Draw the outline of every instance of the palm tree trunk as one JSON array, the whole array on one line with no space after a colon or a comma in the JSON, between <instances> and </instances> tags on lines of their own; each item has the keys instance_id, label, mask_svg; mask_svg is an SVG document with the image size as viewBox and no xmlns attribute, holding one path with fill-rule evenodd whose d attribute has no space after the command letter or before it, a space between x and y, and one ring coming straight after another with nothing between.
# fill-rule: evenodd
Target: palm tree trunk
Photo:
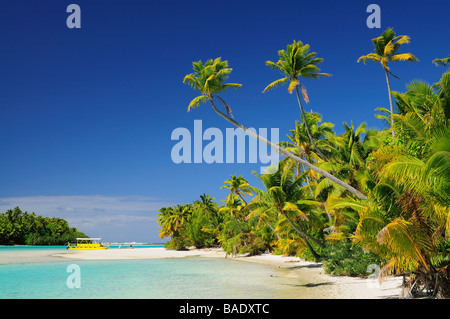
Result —
<instances>
[{"instance_id":1,"label":"palm tree trunk","mask_svg":"<svg viewBox=\"0 0 450 319\"><path fill-rule=\"evenodd\" d=\"M243 232L237 218L235 214L233 214L233 216L240 232L242 235L243 233Z\"/></svg>"},{"instance_id":2,"label":"palm tree trunk","mask_svg":"<svg viewBox=\"0 0 450 319\"><path fill-rule=\"evenodd\" d=\"M242 235L243 233L243 231L241 227L235 214L233 214L233 216L240 232ZM244 241L244 246L247 246L247 243L244 239L243 243Z\"/></svg>"},{"instance_id":3,"label":"palm tree trunk","mask_svg":"<svg viewBox=\"0 0 450 319\"><path fill-rule=\"evenodd\" d=\"M387 69L385 69L386 78L388 89L390 106L391 118L391 124L392 136L394 139L395 135L394 129L393 108L393 104L392 99L391 88L390 84L389 75Z\"/></svg>"},{"instance_id":4,"label":"palm tree trunk","mask_svg":"<svg viewBox=\"0 0 450 319\"><path fill-rule=\"evenodd\" d=\"M307 122L305 113L303 108L302 105L298 90L298 84L296 87L296 92L298 103L300 108L303 121L304 122L308 137L312 146L313 146L314 150L316 150L319 155L323 160L327 161L327 159L320 150L317 146L316 146L311 134L308 123Z\"/></svg>"},{"instance_id":5,"label":"palm tree trunk","mask_svg":"<svg viewBox=\"0 0 450 319\"><path fill-rule=\"evenodd\" d=\"M246 206L247 204L247 203L243 197L240 192L238 194L241 199L245 204Z\"/></svg>"},{"instance_id":6,"label":"palm tree trunk","mask_svg":"<svg viewBox=\"0 0 450 319\"><path fill-rule=\"evenodd\" d=\"M316 239L312 237L304 232L292 222L290 218L288 217L286 213L282 212L283 216L287 219L290 224L294 229L294 230L298 232L305 242L307 244L308 248L311 252L317 261L318 260L320 259L320 255L316 254L318 253L316 252L308 241L308 239L312 240L313 241L323 248L325 247L325 245Z\"/></svg>"},{"instance_id":7,"label":"palm tree trunk","mask_svg":"<svg viewBox=\"0 0 450 319\"><path fill-rule=\"evenodd\" d=\"M317 244L321 247L324 248L325 246L323 243L313 237L309 235L303 231L297 226L293 223L293 221L289 218L285 212L282 212L283 216L287 219L291 226L301 235L311 240Z\"/></svg>"},{"instance_id":8,"label":"palm tree trunk","mask_svg":"<svg viewBox=\"0 0 450 319\"><path fill-rule=\"evenodd\" d=\"M245 132L250 135L273 148L277 151L284 154L295 161L303 165L316 172L329 179L333 182L347 190L361 199L368 199L365 195L343 181L339 179L327 172L296 156L275 144L268 140L260 136L239 123L235 121L217 109L211 98L210 102L215 112L220 116L232 124L241 129Z\"/></svg>"},{"instance_id":9,"label":"palm tree trunk","mask_svg":"<svg viewBox=\"0 0 450 319\"><path fill-rule=\"evenodd\" d=\"M277 239L280 239L281 238L279 234L276 232L275 231L274 227L269 223L266 221L263 222L272 230L272 232L276 235Z\"/></svg>"}]
</instances>

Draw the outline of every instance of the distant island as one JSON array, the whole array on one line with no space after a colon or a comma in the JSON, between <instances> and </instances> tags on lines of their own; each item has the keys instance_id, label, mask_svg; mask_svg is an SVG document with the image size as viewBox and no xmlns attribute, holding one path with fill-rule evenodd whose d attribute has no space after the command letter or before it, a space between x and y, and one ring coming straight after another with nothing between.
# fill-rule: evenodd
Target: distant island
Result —
<instances>
[{"instance_id":1,"label":"distant island","mask_svg":"<svg viewBox=\"0 0 450 319\"><path fill-rule=\"evenodd\" d=\"M62 218L38 216L34 213L23 212L17 207L0 215L0 245L65 245L69 242L74 241L78 237L89 237L72 226L70 228L68 222Z\"/></svg>"}]
</instances>

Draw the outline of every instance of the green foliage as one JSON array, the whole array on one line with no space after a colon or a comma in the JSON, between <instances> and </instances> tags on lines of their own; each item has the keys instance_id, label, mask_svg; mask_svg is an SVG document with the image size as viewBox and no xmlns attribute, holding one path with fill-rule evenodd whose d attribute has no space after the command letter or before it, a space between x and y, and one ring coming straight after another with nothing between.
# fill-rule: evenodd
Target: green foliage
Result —
<instances>
[{"instance_id":1,"label":"green foliage","mask_svg":"<svg viewBox=\"0 0 450 319\"><path fill-rule=\"evenodd\" d=\"M64 219L36 216L34 213L22 212L18 206L12 210L8 210L5 214L0 214L0 245L65 245L69 242L73 242L78 237L87 237L84 233L80 232L75 228L70 228L68 224Z\"/></svg>"},{"instance_id":2,"label":"green foliage","mask_svg":"<svg viewBox=\"0 0 450 319\"><path fill-rule=\"evenodd\" d=\"M364 252L360 247L353 245L350 240L345 240L347 241L340 242L334 245L328 244L326 248L322 250L323 262L324 268L326 273L334 275L339 275L358 276L363 277L368 275L367 270L368 266L372 264L379 266L381 265L380 258L375 254L371 252Z\"/></svg>"},{"instance_id":3,"label":"green foliage","mask_svg":"<svg viewBox=\"0 0 450 319\"><path fill-rule=\"evenodd\" d=\"M158 222L161 226L160 233L160 238L171 237L171 240L164 245L167 249L183 250L190 246L194 246L197 248L210 247L217 244L216 234L220 225L222 219L219 215L216 204L212 202L213 198L203 195L200 200L192 204L178 205L166 208L160 208L158 216Z\"/></svg>"},{"instance_id":4,"label":"green foliage","mask_svg":"<svg viewBox=\"0 0 450 319\"><path fill-rule=\"evenodd\" d=\"M295 90L302 115L302 122L296 122L286 141L280 141L281 153L288 155L271 172L262 175L256 174L263 186L259 188L252 186L241 176L232 175L222 188L231 190L222 207L212 202L208 196L183 208L162 208L158 221L161 225L161 237L172 237L172 247L219 245L230 254L255 254L267 251L290 256L299 256L308 260L320 260L328 273L355 276L367 276L367 266L374 264L381 267L381 278L394 274L409 274L413 289L426 289L450 296L450 281L446 275L450 259L450 72L445 72L439 82L430 85L422 81L414 81L408 84L406 93L391 92L389 81L390 69L387 63L401 61L418 61L412 53L399 53L400 46L410 42L407 35L396 36L392 28L388 28L381 36L372 40L375 50L367 55L360 57L358 61L372 60L381 64L386 74L390 100L390 110L378 107L376 117L387 122L391 128L382 131L368 128L364 122L359 125L343 123L344 131L338 135L333 131L334 123L322 122L322 116L315 113L304 113L298 89L308 103L307 91L299 82L299 78L316 78L329 75L319 72L317 65L323 61L302 42L295 42L279 52L279 62L266 62L272 68L282 72L284 77L270 84L264 91L289 83L289 93ZM218 59L193 63L195 73L186 76L184 81L203 94L191 102L189 109L209 100L216 112L245 131L245 127L218 112L212 101L213 97L220 98L230 114L229 108L217 94L230 87L241 87L236 84L225 84L231 70L227 62ZM392 96L397 107L394 113Z\"/></svg>"}]
</instances>

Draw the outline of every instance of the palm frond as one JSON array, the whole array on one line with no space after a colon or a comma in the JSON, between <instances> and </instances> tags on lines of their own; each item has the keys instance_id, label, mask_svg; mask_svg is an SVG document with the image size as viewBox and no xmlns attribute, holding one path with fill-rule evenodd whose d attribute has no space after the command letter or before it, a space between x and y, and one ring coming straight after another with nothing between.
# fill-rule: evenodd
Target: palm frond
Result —
<instances>
[{"instance_id":1,"label":"palm frond","mask_svg":"<svg viewBox=\"0 0 450 319\"><path fill-rule=\"evenodd\" d=\"M396 43L396 44L403 45L401 44L406 44L410 43L410 37L406 35L400 35L402 36L398 36L394 39L397 40Z\"/></svg>"},{"instance_id":2,"label":"palm frond","mask_svg":"<svg viewBox=\"0 0 450 319\"><path fill-rule=\"evenodd\" d=\"M300 84L299 80L295 78L291 78L290 81L289 87L288 88L288 92L291 93L293 92L296 86Z\"/></svg>"},{"instance_id":3,"label":"palm frond","mask_svg":"<svg viewBox=\"0 0 450 319\"><path fill-rule=\"evenodd\" d=\"M399 217L395 219L384 227L377 235L377 240L381 243L387 245L393 252L401 257L409 257L418 260L426 269L430 269L427 263L422 251L430 249L429 244L424 236L414 224Z\"/></svg>"},{"instance_id":4,"label":"palm frond","mask_svg":"<svg viewBox=\"0 0 450 319\"><path fill-rule=\"evenodd\" d=\"M289 79L290 78L286 77L277 80L269 84L262 92L262 93L266 93L265 92L273 89L279 86L283 85L289 81Z\"/></svg>"},{"instance_id":5,"label":"palm frond","mask_svg":"<svg viewBox=\"0 0 450 319\"><path fill-rule=\"evenodd\" d=\"M367 59L371 60L375 62L379 62L381 60L381 56L377 54L373 53L369 53L369 54L359 57L357 61L358 63L362 60L365 65L366 63L366 61Z\"/></svg>"},{"instance_id":6,"label":"palm frond","mask_svg":"<svg viewBox=\"0 0 450 319\"><path fill-rule=\"evenodd\" d=\"M384 50L384 54L382 55L387 56L391 56L389 55L393 54L395 47L393 41L390 41L385 45Z\"/></svg>"},{"instance_id":7,"label":"palm frond","mask_svg":"<svg viewBox=\"0 0 450 319\"><path fill-rule=\"evenodd\" d=\"M190 108L195 108L199 106L201 102L202 103L205 103L207 101L208 97L205 95L201 95L196 97L190 102L190 103L188 107L188 112L192 109Z\"/></svg>"},{"instance_id":8,"label":"palm frond","mask_svg":"<svg viewBox=\"0 0 450 319\"><path fill-rule=\"evenodd\" d=\"M186 82L193 88L197 90L199 90L201 86L198 80L195 76L194 74L187 74L183 80L183 83L187 83Z\"/></svg>"},{"instance_id":9,"label":"palm frond","mask_svg":"<svg viewBox=\"0 0 450 319\"><path fill-rule=\"evenodd\" d=\"M432 63L433 63L437 66L444 66L444 67L448 64L450 63L450 57L446 57L448 58L443 58L441 59L437 58L432 61Z\"/></svg>"},{"instance_id":10,"label":"palm frond","mask_svg":"<svg viewBox=\"0 0 450 319\"><path fill-rule=\"evenodd\" d=\"M413 54L409 53L401 53L390 56L389 59L391 61L403 61L414 62L419 61Z\"/></svg>"},{"instance_id":11,"label":"palm frond","mask_svg":"<svg viewBox=\"0 0 450 319\"><path fill-rule=\"evenodd\" d=\"M309 99L306 88L302 85L300 83L300 87L304 101L307 103L309 103Z\"/></svg>"}]
</instances>

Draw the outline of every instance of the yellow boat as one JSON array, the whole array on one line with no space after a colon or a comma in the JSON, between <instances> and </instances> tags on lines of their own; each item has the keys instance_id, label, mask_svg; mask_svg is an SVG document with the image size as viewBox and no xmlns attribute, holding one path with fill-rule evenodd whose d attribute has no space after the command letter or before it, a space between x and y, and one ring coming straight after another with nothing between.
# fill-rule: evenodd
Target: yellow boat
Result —
<instances>
[{"instance_id":1,"label":"yellow boat","mask_svg":"<svg viewBox=\"0 0 450 319\"><path fill-rule=\"evenodd\" d=\"M105 246L100 242L101 238L76 238L77 242L74 244L68 243L67 249L82 250L93 250L108 249L109 247L110 246Z\"/></svg>"}]
</instances>

